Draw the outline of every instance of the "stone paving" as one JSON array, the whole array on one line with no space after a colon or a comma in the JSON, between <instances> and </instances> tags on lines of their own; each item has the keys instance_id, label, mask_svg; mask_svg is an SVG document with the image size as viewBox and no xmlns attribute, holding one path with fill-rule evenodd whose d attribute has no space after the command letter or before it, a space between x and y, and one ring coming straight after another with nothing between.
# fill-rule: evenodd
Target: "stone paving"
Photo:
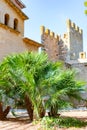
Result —
<instances>
[{"instance_id":1,"label":"stone paving","mask_svg":"<svg viewBox=\"0 0 87 130\"><path fill-rule=\"evenodd\" d=\"M27 123L20 121L22 122L17 121L19 122L11 121L0 121L0 130L39 130L37 129L41 126L37 125L33 125L32 123ZM35 129L35 127L36 127L36 128Z\"/></svg>"},{"instance_id":2,"label":"stone paving","mask_svg":"<svg viewBox=\"0 0 87 130\"><path fill-rule=\"evenodd\" d=\"M13 118L10 119L6 121L0 121L0 130L43 130L38 128L40 128L40 125L39 124L35 125L31 123L30 124L28 119L24 120L17 120ZM87 110L85 111L75 111L61 112L61 115L64 116L75 117L79 118L83 120L86 120L87 122ZM71 127L73 128L55 128L55 130L87 130L87 127L83 128L75 128Z\"/></svg>"}]
</instances>

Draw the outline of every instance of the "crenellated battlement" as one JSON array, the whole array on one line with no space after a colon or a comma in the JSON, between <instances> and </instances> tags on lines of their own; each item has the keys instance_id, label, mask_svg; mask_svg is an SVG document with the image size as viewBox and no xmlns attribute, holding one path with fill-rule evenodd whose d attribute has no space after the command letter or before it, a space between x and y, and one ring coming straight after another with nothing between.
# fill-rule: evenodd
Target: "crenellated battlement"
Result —
<instances>
[{"instance_id":1,"label":"crenellated battlement","mask_svg":"<svg viewBox=\"0 0 87 130\"><path fill-rule=\"evenodd\" d=\"M67 27L68 41L68 46L69 54L68 52L70 59L78 59L79 57L79 52L82 52L83 50L83 30L81 29L74 23L69 19L67 21ZM76 55L73 55L74 54Z\"/></svg>"},{"instance_id":2,"label":"crenellated battlement","mask_svg":"<svg viewBox=\"0 0 87 130\"><path fill-rule=\"evenodd\" d=\"M82 34L83 32L83 30L81 29L74 23L69 19L67 21L67 26L70 30L72 28L73 29L79 33Z\"/></svg>"},{"instance_id":3,"label":"crenellated battlement","mask_svg":"<svg viewBox=\"0 0 87 130\"><path fill-rule=\"evenodd\" d=\"M57 39L55 40L59 40L59 36L54 33L54 32L49 29L48 29L43 26L40 27L41 35L43 35L44 34L51 37Z\"/></svg>"},{"instance_id":4,"label":"crenellated battlement","mask_svg":"<svg viewBox=\"0 0 87 130\"><path fill-rule=\"evenodd\" d=\"M57 61L58 59L63 60L75 60L79 58L79 52L83 52L83 30L73 22L69 19L67 21L67 31L62 35L64 36L59 35L55 35L55 33L49 29L44 27L45 26L41 26L40 28L41 34L41 42L43 43L44 47L44 49L48 55L49 59L51 59L53 61Z\"/></svg>"},{"instance_id":5,"label":"crenellated battlement","mask_svg":"<svg viewBox=\"0 0 87 130\"><path fill-rule=\"evenodd\" d=\"M58 44L59 40L60 37L54 33L54 32L49 29L44 27L45 26L41 26L40 28L41 34L41 43L44 45L42 49L43 50L47 53L50 60L53 61L58 61L59 52L58 48Z\"/></svg>"}]
</instances>

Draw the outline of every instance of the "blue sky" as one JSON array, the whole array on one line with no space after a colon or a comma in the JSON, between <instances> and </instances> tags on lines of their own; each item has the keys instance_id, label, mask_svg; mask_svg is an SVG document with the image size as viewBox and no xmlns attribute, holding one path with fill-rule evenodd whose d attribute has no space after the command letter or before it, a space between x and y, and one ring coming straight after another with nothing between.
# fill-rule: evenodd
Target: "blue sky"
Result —
<instances>
[{"instance_id":1,"label":"blue sky","mask_svg":"<svg viewBox=\"0 0 87 130\"><path fill-rule=\"evenodd\" d=\"M27 15L29 18L30 19L25 22L25 36L26 36L36 41L41 42L40 33L40 26L43 25L47 28L48 28L56 34L61 35L66 32L66 19L71 19L71 21L75 23L77 25L82 29L83 29L83 37L84 51L87 51L87 21L87 17L84 13L84 11L86 8L84 6L84 1L86 0L22 0L25 5L26 5L26 9L23 9L23 10Z\"/></svg>"}]
</instances>

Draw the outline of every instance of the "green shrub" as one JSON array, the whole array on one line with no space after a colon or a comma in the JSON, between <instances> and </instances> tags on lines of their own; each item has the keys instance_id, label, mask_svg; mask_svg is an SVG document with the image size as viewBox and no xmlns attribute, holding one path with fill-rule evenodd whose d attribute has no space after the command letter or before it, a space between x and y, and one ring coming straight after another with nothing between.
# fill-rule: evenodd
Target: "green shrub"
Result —
<instances>
[{"instance_id":1,"label":"green shrub","mask_svg":"<svg viewBox=\"0 0 87 130\"><path fill-rule=\"evenodd\" d=\"M69 117L63 118L64 117L54 118L50 117L52 118L46 117L44 117L41 121L42 130L55 130L55 126L57 128L63 127L67 128L72 127L79 127L79 128L87 126L87 122L82 121L78 119Z\"/></svg>"}]
</instances>

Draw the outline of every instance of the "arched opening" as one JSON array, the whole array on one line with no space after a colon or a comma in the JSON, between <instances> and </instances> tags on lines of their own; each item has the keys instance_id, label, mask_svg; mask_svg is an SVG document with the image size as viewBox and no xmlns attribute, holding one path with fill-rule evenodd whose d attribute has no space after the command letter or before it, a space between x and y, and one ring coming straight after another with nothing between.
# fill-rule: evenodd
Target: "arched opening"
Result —
<instances>
[{"instance_id":1,"label":"arched opening","mask_svg":"<svg viewBox=\"0 0 87 130\"><path fill-rule=\"evenodd\" d=\"M9 15L7 14L5 14L4 23L6 25L8 25L9 21Z\"/></svg>"},{"instance_id":2,"label":"arched opening","mask_svg":"<svg viewBox=\"0 0 87 130\"><path fill-rule=\"evenodd\" d=\"M84 54L82 52L81 54L81 59L85 58L84 57Z\"/></svg>"},{"instance_id":3,"label":"arched opening","mask_svg":"<svg viewBox=\"0 0 87 130\"><path fill-rule=\"evenodd\" d=\"M18 28L18 21L15 17L14 22L14 30L17 30Z\"/></svg>"}]
</instances>

